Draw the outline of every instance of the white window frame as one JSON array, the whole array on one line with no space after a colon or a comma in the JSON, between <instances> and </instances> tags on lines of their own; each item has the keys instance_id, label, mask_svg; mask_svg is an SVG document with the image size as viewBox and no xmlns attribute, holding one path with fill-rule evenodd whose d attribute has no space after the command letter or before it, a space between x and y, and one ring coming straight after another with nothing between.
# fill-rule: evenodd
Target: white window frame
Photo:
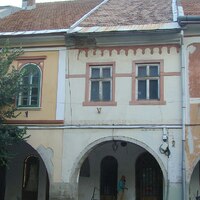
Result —
<instances>
[{"instance_id":1,"label":"white window frame","mask_svg":"<svg viewBox=\"0 0 200 200\"><path fill-rule=\"evenodd\" d=\"M40 73L39 76L39 83L38 87L39 93L37 98L38 100L38 104L33 106L31 104L32 91L31 89L27 92L29 92L28 98L29 96L28 101L28 105L23 105L21 104L22 100L22 96L20 92L18 98L17 102L17 106L19 109L23 108L21 109L26 108L39 108L41 103L41 87L42 79L41 81L42 77L42 72L40 68L37 64L31 63L26 63L28 64L24 65L20 71L22 71L22 70L30 65L32 65L36 67L36 69L37 67ZM29 84L30 86L32 83L32 78L34 77L31 77Z\"/></svg>"},{"instance_id":2,"label":"white window frame","mask_svg":"<svg viewBox=\"0 0 200 200\"><path fill-rule=\"evenodd\" d=\"M109 81L110 83L110 98L109 102L112 101L112 66L108 65L109 66L104 65L106 66L99 65L101 66L96 65L98 66L91 66L90 69L90 79L89 77L90 83L90 97L89 95L90 102L107 102L109 101L104 101L103 98L103 88L102 83L105 81ZM92 81L98 81L99 83L99 100L97 101L92 100L91 97L92 90L91 86ZM98 78L92 78L92 69L95 69L93 68L100 69L100 77ZM108 78L103 78L103 69L106 69L104 68L109 68L110 70L110 77Z\"/></svg>"},{"instance_id":3,"label":"white window frame","mask_svg":"<svg viewBox=\"0 0 200 200\"><path fill-rule=\"evenodd\" d=\"M142 64L136 64L136 98L138 101L149 100L160 100L160 65L155 63L154 65L154 63L148 64L144 64L140 63ZM158 98L156 99L150 99L150 83L149 85L150 80L158 80ZM138 81L140 80L146 80L146 99L139 99L138 96ZM138 74L138 68L143 66L146 66L147 68L147 75L143 77L139 77ZM149 75L150 71L150 66L157 66L158 68L158 76L151 76Z\"/></svg>"}]
</instances>

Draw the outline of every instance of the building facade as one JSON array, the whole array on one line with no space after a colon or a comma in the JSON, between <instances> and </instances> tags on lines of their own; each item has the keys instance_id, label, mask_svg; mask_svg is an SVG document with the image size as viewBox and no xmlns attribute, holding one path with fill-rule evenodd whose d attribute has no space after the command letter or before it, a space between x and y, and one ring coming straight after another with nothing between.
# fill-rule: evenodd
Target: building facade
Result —
<instances>
[{"instance_id":1,"label":"building facade","mask_svg":"<svg viewBox=\"0 0 200 200\"><path fill-rule=\"evenodd\" d=\"M26 142L13 146L10 151L17 152L9 167L4 174L6 181L4 185L4 200L26 199L35 200L60 200L64 199L75 200L97 199L102 200L113 200L117 198L117 183L122 175L126 176L126 185L128 189L125 193L125 199L145 200L194 199L198 196L199 180L198 119L198 54L199 50L198 25L190 25L184 22L184 16L181 10L189 7L174 1L158 0L154 2L134 0L110 0L98 1L85 0L81 1L37 4L33 2L24 2L24 9L0 21L0 40L2 45L6 38L10 38L10 42L13 47L23 46L24 54L13 63L15 67L27 72L22 81L22 87L27 88L27 93L18 94L16 105L21 115L16 119L7 122L27 127L27 132L30 136ZM23 21L25 15L27 20Z\"/></svg>"}]
</instances>

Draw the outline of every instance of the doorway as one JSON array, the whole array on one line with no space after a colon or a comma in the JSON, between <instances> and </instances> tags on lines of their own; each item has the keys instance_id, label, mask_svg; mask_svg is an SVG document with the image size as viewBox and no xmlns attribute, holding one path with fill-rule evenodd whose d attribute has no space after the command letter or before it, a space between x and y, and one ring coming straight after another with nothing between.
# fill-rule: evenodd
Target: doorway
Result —
<instances>
[{"instance_id":1,"label":"doorway","mask_svg":"<svg viewBox=\"0 0 200 200\"><path fill-rule=\"evenodd\" d=\"M3 200L4 200L5 193L6 181L6 166L0 166L0 199Z\"/></svg>"},{"instance_id":2,"label":"doorway","mask_svg":"<svg viewBox=\"0 0 200 200\"><path fill-rule=\"evenodd\" d=\"M150 153L146 152L141 155L138 158L136 162L136 200L162 200L163 198L163 177L161 169L155 158L150 154Z\"/></svg>"},{"instance_id":3,"label":"doorway","mask_svg":"<svg viewBox=\"0 0 200 200\"><path fill-rule=\"evenodd\" d=\"M117 195L117 181L118 165L117 161L114 157L110 156L106 156L101 162L100 182L100 200L115 200Z\"/></svg>"}]
</instances>

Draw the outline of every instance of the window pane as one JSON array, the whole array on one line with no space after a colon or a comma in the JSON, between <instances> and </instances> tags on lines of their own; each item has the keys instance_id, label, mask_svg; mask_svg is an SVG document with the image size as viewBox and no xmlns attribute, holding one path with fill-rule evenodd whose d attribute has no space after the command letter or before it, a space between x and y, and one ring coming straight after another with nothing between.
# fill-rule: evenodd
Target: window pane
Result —
<instances>
[{"instance_id":1,"label":"window pane","mask_svg":"<svg viewBox=\"0 0 200 200\"><path fill-rule=\"evenodd\" d=\"M150 66L150 76L158 76L158 66Z\"/></svg>"},{"instance_id":2,"label":"window pane","mask_svg":"<svg viewBox=\"0 0 200 200\"><path fill-rule=\"evenodd\" d=\"M99 101L99 81L92 81L91 84L91 101Z\"/></svg>"},{"instance_id":3,"label":"window pane","mask_svg":"<svg viewBox=\"0 0 200 200\"><path fill-rule=\"evenodd\" d=\"M150 99L158 99L158 80L150 80L150 87L149 85L150 92L149 90L150 95Z\"/></svg>"},{"instance_id":4,"label":"window pane","mask_svg":"<svg viewBox=\"0 0 200 200\"><path fill-rule=\"evenodd\" d=\"M146 99L146 80L138 80L138 99Z\"/></svg>"},{"instance_id":5,"label":"window pane","mask_svg":"<svg viewBox=\"0 0 200 200\"><path fill-rule=\"evenodd\" d=\"M35 96L33 97L32 95L31 100L31 105L37 105L38 104L38 100L37 96Z\"/></svg>"},{"instance_id":6,"label":"window pane","mask_svg":"<svg viewBox=\"0 0 200 200\"><path fill-rule=\"evenodd\" d=\"M147 66L139 66L138 69L138 75L139 77L143 77L147 76Z\"/></svg>"},{"instance_id":7,"label":"window pane","mask_svg":"<svg viewBox=\"0 0 200 200\"><path fill-rule=\"evenodd\" d=\"M100 68L92 68L91 71L91 78L100 78Z\"/></svg>"},{"instance_id":8,"label":"window pane","mask_svg":"<svg viewBox=\"0 0 200 200\"><path fill-rule=\"evenodd\" d=\"M22 97L22 105L28 105L28 98L26 97Z\"/></svg>"},{"instance_id":9,"label":"window pane","mask_svg":"<svg viewBox=\"0 0 200 200\"><path fill-rule=\"evenodd\" d=\"M111 69L109 68L103 68L103 78L110 78L111 76L110 71L111 73Z\"/></svg>"},{"instance_id":10,"label":"window pane","mask_svg":"<svg viewBox=\"0 0 200 200\"><path fill-rule=\"evenodd\" d=\"M32 84L38 84L39 82L39 77L37 76L33 76L32 79Z\"/></svg>"},{"instance_id":11,"label":"window pane","mask_svg":"<svg viewBox=\"0 0 200 200\"><path fill-rule=\"evenodd\" d=\"M102 82L103 95L103 99L101 100L106 101L110 101L111 99L111 85L110 81L106 81Z\"/></svg>"},{"instance_id":12,"label":"window pane","mask_svg":"<svg viewBox=\"0 0 200 200\"><path fill-rule=\"evenodd\" d=\"M37 96L38 94L38 88L34 87L33 89L32 87L32 91L31 95L33 95Z\"/></svg>"}]
</instances>

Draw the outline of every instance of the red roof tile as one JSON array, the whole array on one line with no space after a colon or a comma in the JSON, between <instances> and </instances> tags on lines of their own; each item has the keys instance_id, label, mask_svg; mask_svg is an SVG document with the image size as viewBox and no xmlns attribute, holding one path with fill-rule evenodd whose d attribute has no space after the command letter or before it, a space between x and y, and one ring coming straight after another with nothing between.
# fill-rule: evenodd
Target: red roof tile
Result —
<instances>
[{"instance_id":1,"label":"red roof tile","mask_svg":"<svg viewBox=\"0 0 200 200\"><path fill-rule=\"evenodd\" d=\"M50 3L37 3L35 9L31 10L22 10L9 16L5 18L0 20L0 32L7 32L26 31L45 30L62 29L66 29L70 27L74 23L96 6L102 2L102 0L77 0L75 1L52 2Z\"/></svg>"},{"instance_id":2,"label":"red roof tile","mask_svg":"<svg viewBox=\"0 0 200 200\"><path fill-rule=\"evenodd\" d=\"M184 11L184 15L200 15L200 0L181 0L181 3Z\"/></svg>"},{"instance_id":3,"label":"red roof tile","mask_svg":"<svg viewBox=\"0 0 200 200\"><path fill-rule=\"evenodd\" d=\"M105 4L103 5L94 13L80 24L79 26L85 27L98 26L108 26L129 25L153 24L159 23L163 23L172 22L173 20L172 5L172 1L170 0L110 0Z\"/></svg>"}]
</instances>

